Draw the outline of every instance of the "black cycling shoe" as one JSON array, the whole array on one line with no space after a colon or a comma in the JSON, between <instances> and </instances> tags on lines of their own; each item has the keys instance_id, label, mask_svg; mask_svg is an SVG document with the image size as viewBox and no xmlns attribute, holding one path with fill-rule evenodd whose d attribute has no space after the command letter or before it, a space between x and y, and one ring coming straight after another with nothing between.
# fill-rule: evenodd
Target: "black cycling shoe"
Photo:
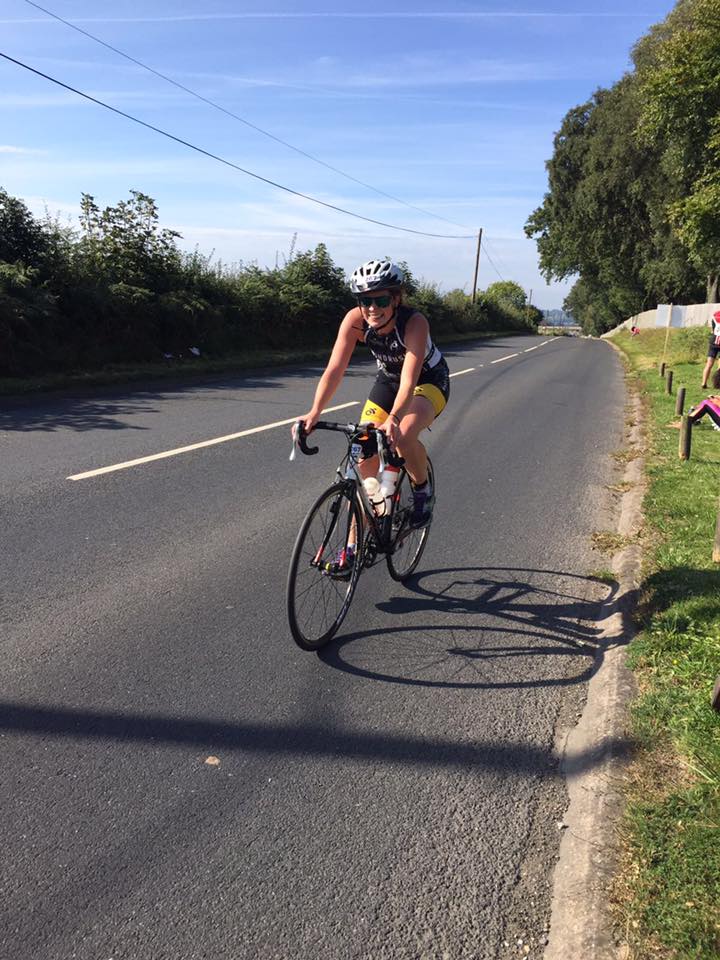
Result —
<instances>
[{"instance_id":1,"label":"black cycling shoe","mask_svg":"<svg viewBox=\"0 0 720 960\"><path fill-rule=\"evenodd\" d=\"M413 528L419 528L429 524L432 518L434 503L434 496L427 483L418 488L413 487L413 508L410 517L410 526Z\"/></svg>"}]
</instances>

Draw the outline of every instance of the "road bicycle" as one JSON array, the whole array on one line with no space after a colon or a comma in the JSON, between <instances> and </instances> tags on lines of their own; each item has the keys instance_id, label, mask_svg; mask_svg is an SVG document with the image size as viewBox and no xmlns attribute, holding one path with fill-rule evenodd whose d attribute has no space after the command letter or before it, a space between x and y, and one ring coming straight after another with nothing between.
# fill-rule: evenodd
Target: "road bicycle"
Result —
<instances>
[{"instance_id":1,"label":"road bicycle","mask_svg":"<svg viewBox=\"0 0 720 960\"><path fill-rule=\"evenodd\" d=\"M421 559L430 531L430 523L415 528L410 523L413 504L411 482L401 459L392 457L388 447L386 435L371 424L342 423L319 421L313 429L342 432L349 445L337 469L338 480L318 497L301 526L291 555L287 585L287 609L290 628L295 642L304 650L318 650L331 640L347 615L362 570L385 559L391 578L401 582L410 577ZM375 435L381 475L388 461L400 466L398 481L389 503L371 501L358 468L364 440ZM307 455L317 454L318 447L309 447L302 425L299 421L293 429L293 460L297 449ZM434 494L436 489L432 463L428 457L428 478ZM349 547L355 547L352 562L345 565Z\"/></svg>"}]
</instances>

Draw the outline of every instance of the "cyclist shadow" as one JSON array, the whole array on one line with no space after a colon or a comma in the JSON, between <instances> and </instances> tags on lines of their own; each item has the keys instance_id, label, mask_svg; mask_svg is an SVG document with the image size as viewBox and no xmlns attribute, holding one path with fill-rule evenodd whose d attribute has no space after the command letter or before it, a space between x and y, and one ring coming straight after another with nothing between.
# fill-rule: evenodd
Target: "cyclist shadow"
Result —
<instances>
[{"instance_id":1,"label":"cyclist shadow","mask_svg":"<svg viewBox=\"0 0 720 960\"><path fill-rule=\"evenodd\" d=\"M623 619L630 614L631 598L627 595L618 602L618 583L551 570L492 567L435 569L413 576L403 585L410 592L377 604L377 609L403 621L397 625L355 632L341 637L318 654L327 665L351 674L385 682L427 687L482 689L525 688L572 685L586 682L599 668L604 651L627 642Z\"/></svg>"}]
</instances>

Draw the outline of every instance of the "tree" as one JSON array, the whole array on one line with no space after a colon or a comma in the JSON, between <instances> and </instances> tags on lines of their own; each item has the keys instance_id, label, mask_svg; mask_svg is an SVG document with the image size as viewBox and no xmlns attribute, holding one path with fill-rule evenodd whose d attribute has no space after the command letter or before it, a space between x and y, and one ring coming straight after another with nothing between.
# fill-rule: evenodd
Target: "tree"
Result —
<instances>
[{"instance_id":1,"label":"tree","mask_svg":"<svg viewBox=\"0 0 720 960\"><path fill-rule=\"evenodd\" d=\"M80 251L85 261L86 268L104 281L157 289L159 283L165 289L174 272L179 269L181 260L175 241L180 235L177 231L159 228L159 216L156 203L152 198L138 191L130 191L130 199L101 210L90 195L82 194L80 220L82 231Z\"/></svg>"},{"instance_id":2,"label":"tree","mask_svg":"<svg viewBox=\"0 0 720 960\"><path fill-rule=\"evenodd\" d=\"M26 266L36 266L46 251L47 244L42 225L36 220L22 201L9 195L4 189L0 187L0 262L13 263L19 261Z\"/></svg>"},{"instance_id":3,"label":"tree","mask_svg":"<svg viewBox=\"0 0 720 960\"><path fill-rule=\"evenodd\" d=\"M682 0L658 29L639 42L634 52L643 102L638 130L645 141L660 152L661 164L671 186L666 199L667 220L686 249L693 265L707 277L706 297L710 303L720 300L720 0Z\"/></svg>"},{"instance_id":4,"label":"tree","mask_svg":"<svg viewBox=\"0 0 720 960\"><path fill-rule=\"evenodd\" d=\"M643 90L638 74L628 74L608 90L598 90L590 101L568 112L555 139L553 156L548 163L549 190L542 205L527 219L526 235L536 238L542 274L549 280L578 276L582 283L572 298L576 317L588 331L602 332L631 315L659 302L688 302L702 297L702 276L691 260L668 216L668 200L674 188L674 175L662 162L662 148L658 143L636 136L643 110ZM659 31L651 39L656 46L664 41ZM650 53L644 53L643 62L650 62Z\"/></svg>"},{"instance_id":5,"label":"tree","mask_svg":"<svg viewBox=\"0 0 720 960\"><path fill-rule=\"evenodd\" d=\"M484 293L484 299L491 301L497 304L509 306L518 310L522 310L525 306L527 301L526 293L520 285L514 281L497 281L489 286Z\"/></svg>"}]
</instances>

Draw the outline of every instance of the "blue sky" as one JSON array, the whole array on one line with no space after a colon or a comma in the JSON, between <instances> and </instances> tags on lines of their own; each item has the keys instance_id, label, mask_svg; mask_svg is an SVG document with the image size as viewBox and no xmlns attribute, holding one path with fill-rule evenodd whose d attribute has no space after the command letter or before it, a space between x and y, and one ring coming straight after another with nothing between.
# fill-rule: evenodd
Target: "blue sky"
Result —
<instances>
[{"instance_id":1,"label":"blue sky","mask_svg":"<svg viewBox=\"0 0 720 960\"><path fill-rule=\"evenodd\" d=\"M501 278L519 281L541 308L559 307L569 285L547 285L538 273L535 244L524 237L523 224L543 197L553 136L568 108L585 101L597 87L611 85L628 67L632 43L673 8L671 2L640 0L635 5L566 0L452 3L446 12L438 2L391 3L310 2L231 3L226 0L112 0L38 0L44 7L295 147L427 213L390 200L324 167L203 103L20 0L4 0L0 8L0 52L262 176L372 219L431 233L465 235L483 226L488 256L481 256L479 287ZM420 237L350 218L261 183L90 103L5 60L0 60L0 185L41 214L45 208L75 218L82 192L91 193L101 205L114 204L135 188L158 201L162 224L182 232L184 248L198 248L228 263L271 265L288 254L294 233L300 250L325 241L334 260L347 270L376 255L407 260L416 275L447 289L471 287L476 241Z\"/></svg>"}]
</instances>

